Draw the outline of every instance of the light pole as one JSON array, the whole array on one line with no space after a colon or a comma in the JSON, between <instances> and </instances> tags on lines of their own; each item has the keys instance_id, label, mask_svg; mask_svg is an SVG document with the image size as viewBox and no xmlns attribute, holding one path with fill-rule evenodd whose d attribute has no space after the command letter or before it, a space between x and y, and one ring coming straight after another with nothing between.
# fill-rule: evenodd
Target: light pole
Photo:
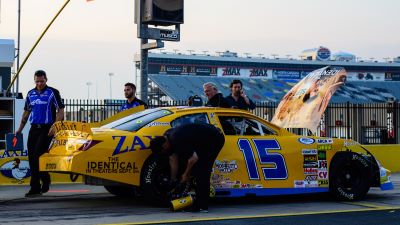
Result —
<instances>
[{"instance_id":1,"label":"light pole","mask_svg":"<svg viewBox=\"0 0 400 225\"><path fill-rule=\"evenodd\" d=\"M86 84L88 88L87 91L88 89L87 95L87 99L91 98L90 97L90 85L92 85L92 83L90 82L86 82Z\"/></svg>"},{"instance_id":2,"label":"light pole","mask_svg":"<svg viewBox=\"0 0 400 225\"><path fill-rule=\"evenodd\" d=\"M112 73L108 73L108 74L110 78L110 83L109 81L110 85L110 99L112 99L112 76L114 76L114 73L110 72Z\"/></svg>"}]
</instances>

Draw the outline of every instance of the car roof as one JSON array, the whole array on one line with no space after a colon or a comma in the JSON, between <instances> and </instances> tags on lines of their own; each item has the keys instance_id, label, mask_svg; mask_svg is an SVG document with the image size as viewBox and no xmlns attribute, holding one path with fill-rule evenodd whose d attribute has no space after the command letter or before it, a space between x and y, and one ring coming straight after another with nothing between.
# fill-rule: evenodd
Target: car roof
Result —
<instances>
[{"instance_id":1,"label":"car roof","mask_svg":"<svg viewBox=\"0 0 400 225\"><path fill-rule=\"evenodd\" d=\"M185 113L194 113L198 112L201 113L208 112L229 113L236 113L253 117L256 117L264 121L269 124L269 125L274 127L279 130L286 130L262 118L251 113L250 111L232 108L228 108L210 107L203 106L199 107L185 106L174 106L170 107L159 107L165 109L172 111L174 114Z\"/></svg>"}]
</instances>

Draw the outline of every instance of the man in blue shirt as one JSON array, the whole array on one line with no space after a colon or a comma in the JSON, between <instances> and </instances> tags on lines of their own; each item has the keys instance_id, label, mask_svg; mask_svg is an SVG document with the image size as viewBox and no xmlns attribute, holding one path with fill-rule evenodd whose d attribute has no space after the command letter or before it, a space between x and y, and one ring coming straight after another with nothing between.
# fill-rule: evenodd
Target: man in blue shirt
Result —
<instances>
[{"instance_id":1,"label":"man in blue shirt","mask_svg":"<svg viewBox=\"0 0 400 225\"><path fill-rule=\"evenodd\" d=\"M243 89L243 85L241 81L235 79L230 83L231 95L227 96L226 100L231 108L236 108L246 110L251 110L255 109L256 106L254 102L244 93Z\"/></svg>"},{"instance_id":2,"label":"man in blue shirt","mask_svg":"<svg viewBox=\"0 0 400 225\"><path fill-rule=\"evenodd\" d=\"M47 81L47 77L45 71L39 70L34 73L34 80L36 87L28 92L25 103L24 111L19 128L16 132L18 134L22 131L29 118L31 125L28 138L28 155L30 168L32 173L29 192L24 195L27 197L35 197L47 192L51 182L49 172L39 172L39 157L46 152L53 137L53 133L50 129L52 125L55 121L61 121L64 116L64 105L58 90L46 85ZM40 184L40 180L42 181L42 185Z\"/></svg>"},{"instance_id":3,"label":"man in blue shirt","mask_svg":"<svg viewBox=\"0 0 400 225\"><path fill-rule=\"evenodd\" d=\"M126 83L125 86L124 90L124 94L127 99L127 101L121 107L119 111L121 111L129 109L143 104L146 109L148 107L146 103L139 99L135 97L136 90L136 86L132 83Z\"/></svg>"}]
</instances>

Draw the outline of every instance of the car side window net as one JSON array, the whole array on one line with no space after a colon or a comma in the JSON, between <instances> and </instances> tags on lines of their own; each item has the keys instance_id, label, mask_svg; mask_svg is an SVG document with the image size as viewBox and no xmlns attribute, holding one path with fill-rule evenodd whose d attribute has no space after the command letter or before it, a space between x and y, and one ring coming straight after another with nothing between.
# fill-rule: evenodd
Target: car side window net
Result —
<instances>
[{"instance_id":1,"label":"car side window net","mask_svg":"<svg viewBox=\"0 0 400 225\"><path fill-rule=\"evenodd\" d=\"M274 130L269 128L263 124L256 120L249 118L242 117L238 116L219 116L219 119L225 135L249 135L253 136L272 135L277 134Z\"/></svg>"},{"instance_id":2,"label":"car side window net","mask_svg":"<svg viewBox=\"0 0 400 225\"><path fill-rule=\"evenodd\" d=\"M171 127L177 127L185 124L200 123L209 123L209 121L206 113L199 113L195 114L186 115L179 117L171 122Z\"/></svg>"}]
</instances>

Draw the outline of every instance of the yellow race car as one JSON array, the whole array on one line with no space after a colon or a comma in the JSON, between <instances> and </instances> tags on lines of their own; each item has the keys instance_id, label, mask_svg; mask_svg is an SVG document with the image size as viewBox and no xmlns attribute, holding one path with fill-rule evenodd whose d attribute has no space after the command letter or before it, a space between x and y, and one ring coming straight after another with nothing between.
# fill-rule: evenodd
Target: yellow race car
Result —
<instances>
[{"instance_id":1,"label":"yellow race car","mask_svg":"<svg viewBox=\"0 0 400 225\"><path fill-rule=\"evenodd\" d=\"M99 124L92 124L76 122L58 122L52 126L56 133L48 152L40 157L40 171L67 173L73 176L82 175L86 184L93 185L103 185L110 193L121 196L139 194L156 201L166 200L169 178L168 160L154 155L149 148L150 140L157 136L161 136L167 129L188 123L210 123L223 130L225 137L225 144L215 162L211 179L212 190L215 195L225 197L282 195L312 193L330 192L339 199L350 200L360 199L365 196L371 187L379 187L383 190L393 189L390 179L390 171L386 170L363 146L351 140L310 136L298 136L272 124L246 111L234 109L199 107L167 107L143 110L131 109L120 113Z\"/></svg>"}]
</instances>

